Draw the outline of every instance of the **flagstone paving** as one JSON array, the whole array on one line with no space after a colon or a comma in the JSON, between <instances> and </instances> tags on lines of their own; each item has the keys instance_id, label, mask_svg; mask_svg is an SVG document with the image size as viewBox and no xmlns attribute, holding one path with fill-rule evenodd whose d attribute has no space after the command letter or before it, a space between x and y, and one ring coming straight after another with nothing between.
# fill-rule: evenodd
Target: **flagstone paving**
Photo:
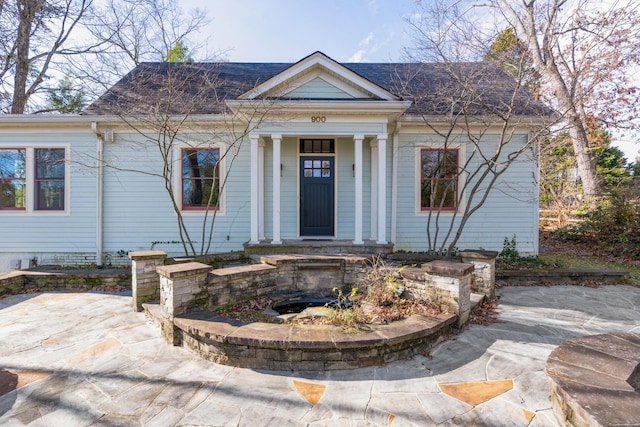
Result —
<instances>
[{"instance_id":1,"label":"flagstone paving","mask_svg":"<svg viewBox=\"0 0 640 427\"><path fill-rule=\"evenodd\" d=\"M48 293L11 296L0 301L0 425L7 426L203 426L428 426L432 425L545 426L559 425L552 411L545 368L549 354L565 340L587 335L615 332L640 333L640 289L629 286L608 286L597 288L556 286L552 287L508 287L500 290L499 322L486 326L474 325L432 349L429 354L381 366L342 371L314 372L283 372L251 370L213 364L184 349L167 346L158 329L140 313L131 312L131 298L123 294L74 293Z\"/></svg>"}]
</instances>

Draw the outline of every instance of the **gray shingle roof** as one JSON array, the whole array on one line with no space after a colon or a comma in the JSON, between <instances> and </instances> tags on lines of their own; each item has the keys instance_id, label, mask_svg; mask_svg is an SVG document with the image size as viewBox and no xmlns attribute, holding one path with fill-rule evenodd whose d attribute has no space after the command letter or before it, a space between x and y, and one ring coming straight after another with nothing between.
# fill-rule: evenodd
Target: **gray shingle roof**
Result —
<instances>
[{"instance_id":1,"label":"gray shingle roof","mask_svg":"<svg viewBox=\"0 0 640 427\"><path fill-rule=\"evenodd\" d=\"M142 63L124 77L86 109L82 114L89 115L169 113L173 114L216 114L226 111L225 100L234 99L293 65L289 63L164 63ZM516 83L492 63L431 64L423 63L342 63L345 67L371 82L404 99L414 101L407 113L434 116L446 114L453 110L470 115L474 115L503 112L511 105L515 114L528 116L549 115L550 111L524 90L516 90Z\"/></svg>"}]
</instances>

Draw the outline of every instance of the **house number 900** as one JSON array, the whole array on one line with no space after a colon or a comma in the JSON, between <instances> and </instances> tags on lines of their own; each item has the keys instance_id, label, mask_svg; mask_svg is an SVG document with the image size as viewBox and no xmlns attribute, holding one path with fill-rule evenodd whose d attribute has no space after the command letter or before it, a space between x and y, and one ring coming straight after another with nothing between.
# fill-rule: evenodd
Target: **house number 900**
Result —
<instances>
[{"instance_id":1,"label":"house number 900","mask_svg":"<svg viewBox=\"0 0 640 427\"><path fill-rule=\"evenodd\" d=\"M311 116L311 122L314 123L324 123L326 120L326 116Z\"/></svg>"}]
</instances>

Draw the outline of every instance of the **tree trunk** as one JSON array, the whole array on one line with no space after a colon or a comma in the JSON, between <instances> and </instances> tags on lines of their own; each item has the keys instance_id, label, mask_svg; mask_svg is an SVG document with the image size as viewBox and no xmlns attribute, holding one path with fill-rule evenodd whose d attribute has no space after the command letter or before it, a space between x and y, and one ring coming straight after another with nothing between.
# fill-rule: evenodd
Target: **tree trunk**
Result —
<instances>
[{"instance_id":1,"label":"tree trunk","mask_svg":"<svg viewBox=\"0 0 640 427\"><path fill-rule=\"evenodd\" d=\"M599 192L599 184L596 172L596 159L589 151L589 146L585 124L585 117L578 104L583 100L577 99L575 93L581 93L575 86L579 83L563 76L556 62L555 49L558 40L557 35L553 32L557 22L559 10L565 4L567 0L553 0L545 4L548 10L546 15L538 14L536 7L536 0L522 3L522 14L516 13L516 7L506 0L499 0L502 9L521 36L525 37L534 68L548 85L552 88L562 115L568 127L568 132L572 142L579 175L582 183L583 195L588 203L592 203Z\"/></svg>"},{"instance_id":2,"label":"tree trunk","mask_svg":"<svg viewBox=\"0 0 640 427\"><path fill-rule=\"evenodd\" d=\"M576 105L578 101L571 94L554 61L550 60L545 68L541 69L541 74L553 88L556 98L565 122L568 128L568 133L572 143L578 171L578 174L582 184L582 191L586 202L590 204L594 201L599 192L600 187L596 167L596 160L589 149L589 143L587 133L585 126L585 118Z\"/></svg>"},{"instance_id":3,"label":"tree trunk","mask_svg":"<svg viewBox=\"0 0 640 427\"><path fill-rule=\"evenodd\" d=\"M589 152L589 147L587 135L584 124L579 117L575 116L567 118L569 135L572 141L573 149L577 164L578 174L582 184L583 194L588 204L592 203L599 192L600 187L596 167L596 159Z\"/></svg>"},{"instance_id":4,"label":"tree trunk","mask_svg":"<svg viewBox=\"0 0 640 427\"><path fill-rule=\"evenodd\" d=\"M16 60L14 82L14 87L11 110L11 114L23 114L28 100L26 92L27 80L29 72L30 37L33 24L36 14L43 6L44 0L19 0L17 5L19 10L19 20L16 38Z\"/></svg>"}]
</instances>

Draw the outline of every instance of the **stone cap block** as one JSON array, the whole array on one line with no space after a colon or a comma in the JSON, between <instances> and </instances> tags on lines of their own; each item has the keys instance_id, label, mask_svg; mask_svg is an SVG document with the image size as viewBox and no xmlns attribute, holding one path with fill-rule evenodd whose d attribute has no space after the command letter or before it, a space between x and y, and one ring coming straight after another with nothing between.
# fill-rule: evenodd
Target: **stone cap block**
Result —
<instances>
[{"instance_id":1,"label":"stone cap block","mask_svg":"<svg viewBox=\"0 0 640 427\"><path fill-rule=\"evenodd\" d=\"M173 279L181 277L186 277L199 274L208 272L213 269L209 265L197 262L187 262L189 263L176 264L164 266L160 266L155 270L161 275Z\"/></svg>"},{"instance_id":2,"label":"stone cap block","mask_svg":"<svg viewBox=\"0 0 640 427\"><path fill-rule=\"evenodd\" d=\"M404 278L412 280L421 281L425 280L425 272L426 271L421 268L411 267L403 269L400 273L400 275Z\"/></svg>"},{"instance_id":3,"label":"stone cap block","mask_svg":"<svg viewBox=\"0 0 640 427\"><path fill-rule=\"evenodd\" d=\"M336 265L344 263L352 264L356 264L360 263L364 265L370 258L357 255L334 255L312 254L279 254L275 255L265 255L258 258L259 262L276 266L287 264L296 264L300 265L309 264L325 264L327 265L332 264Z\"/></svg>"},{"instance_id":4,"label":"stone cap block","mask_svg":"<svg viewBox=\"0 0 640 427\"><path fill-rule=\"evenodd\" d=\"M137 261L142 260L165 259L167 258L167 254L161 250L150 250L146 251L136 251L128 252L129 259Z\"/></svg>"},{"instance_id":5,"label":"stone cap block","mask_svg":"<svg viewBox=\"0 0 640 427\"><path fill-rule=\"evenodd\" d=\"M496 251L485 250L473 249L467 249L460 251L460 256L465 258L485 260L496 259L499 253Z\"/></svg>"},{"instance_id":6,"label":"stone cap block","mask_svg":"<svg viewBox=\"0 0 640 427\"><path fill-rule=\"evenodd\" d=\"M276 267L270 265L258 264L250 264L248 265L238 266L215 269L211 271L212 275L218 277L239 277L252 275L255 273L270 272L268 271L276 270Z\"/></svg>"},{"instance_id":7,"label":"stone cap block","mask_svg":"<svg viewBox=\"0 0 640 427\"><path fill-rule=\"evenodd\" d=\"M441 260L437 260L422 264L421 268L428 273L446 276L461 277L470 274L474 271L474 265L472 264L455 262Z\"/></svg>"}]
</instances>

